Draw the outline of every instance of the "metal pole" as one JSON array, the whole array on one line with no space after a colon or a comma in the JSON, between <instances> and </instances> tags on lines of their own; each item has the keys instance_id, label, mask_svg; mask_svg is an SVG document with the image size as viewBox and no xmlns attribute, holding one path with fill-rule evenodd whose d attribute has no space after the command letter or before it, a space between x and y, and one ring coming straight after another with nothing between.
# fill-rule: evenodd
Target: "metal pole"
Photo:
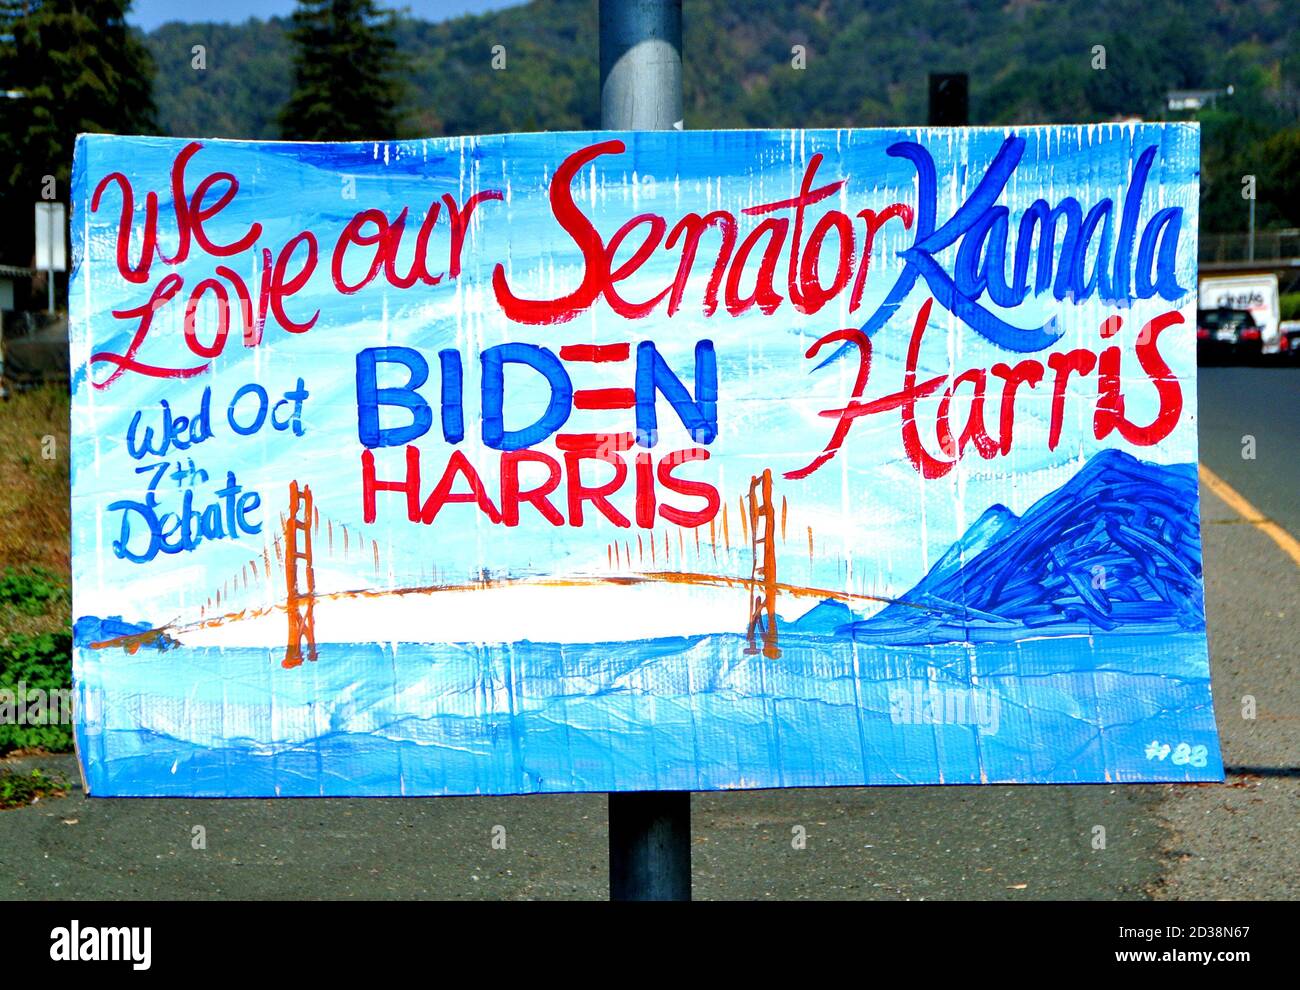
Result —
<instances>
[{"instance_id":1,"label":"metal pole","mask_svg":"<svg viewBox=\"0 0 1300 990\"><path fill-rule=\"evenodd\" d=\"M55 245L54 238L55 232L54 211L51 207L47 212L47 243L49 247L49 269L47 273L47 310L51 315L54 311L54 261Z\"/></svg>"},{"instance_id":2,"label":"metal pole","mask_svg":"<svg viewBox=\"0 0 1300 990\"><path fill-rule=\"evenodd\" d=\"M603 127L612 130L663 130L683 127L682 60L682 0L599 0L601 110ZM690 795L687 791L611 793L608 798L609 823L610 897L614 901L691 899L690 839Z\"/></svg>"},{"instance_id":3,"label":"metal pole","mask_svg":"<svg viewBox=\"0 0 1300 990\"><path fill-rule=\"evenodd\" d=\"M1255 255L1255 198L1252 193L1249 203L1249 227L1248 250L1248 261L1254 261Z\"/></svg>"},{"instance_id":4,"label":"metal pole","mask_svg":"<svg viewBox=\"0 0 1300 990\"><path fill-rule=\"evenodd\" d=\"M609 794L610 899L616 901L689 901L691 896L690 829L690 793L683 791L622 792Z\"/></svg>"},{"instance_id":5,"label":"metal pole","mask_svg":"<svg viewBox=\"0 0 1300 990\"><path fill-rule=\"evenodd\" d=\"M956 127L969 125L968 77L966 73L929 73L928 126Z\"/></svg>"},{"instance_id":6,"label":"metal pole","mask_svg":"<svg viewBox=\"0 0 1300 990\"><path fill-rule=\"evenodd\" d=\"M681 129L683 121L682 62L681 58L682 0L601 0L599 9L601 101L602 127L614 130L652 130Z\"/></svg>"}]
</instances>

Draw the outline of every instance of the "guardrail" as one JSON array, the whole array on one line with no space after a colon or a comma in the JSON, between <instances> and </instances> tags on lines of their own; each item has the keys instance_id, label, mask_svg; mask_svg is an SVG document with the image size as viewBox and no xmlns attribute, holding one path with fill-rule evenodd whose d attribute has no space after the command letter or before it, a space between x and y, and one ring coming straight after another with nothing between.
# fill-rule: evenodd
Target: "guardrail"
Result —
<instances>
[{"instance_id":1,"label":"guardrail","mask_svg":"<svg viewBox=\"0 0 1300 990\"><path fill-rule=\"evenodd\" d=\"M1300 258L1300 227L1258 231L1254 235L1253 252L1251 245L1251 235L1247 233L1201 234L1199 242L1199 256L1202 263L1258 261L1269 261Z\"/></svg>"}]
</instances>

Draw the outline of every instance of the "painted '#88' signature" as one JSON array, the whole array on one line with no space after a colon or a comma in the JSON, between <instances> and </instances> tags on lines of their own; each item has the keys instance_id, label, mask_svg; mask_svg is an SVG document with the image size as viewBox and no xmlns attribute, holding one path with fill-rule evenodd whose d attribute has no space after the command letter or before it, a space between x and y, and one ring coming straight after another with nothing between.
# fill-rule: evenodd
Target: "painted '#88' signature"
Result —
<instances>
[{"instance_id":1,"label":"painted '#88' signature","mask_svg":"<svg viewBox=\"0 0 1300 990\"><path fill-rule=\"evenodd\" d=\"M1168 759L1175 765L1188 765L1198 768L1203 768L1207 765L1208 757L1208 748L1204 745L1193 746L1184 742L1172 745L1154 740L1145 749L1147 760L1163 760Z\"/></svg>"}]
</instances>

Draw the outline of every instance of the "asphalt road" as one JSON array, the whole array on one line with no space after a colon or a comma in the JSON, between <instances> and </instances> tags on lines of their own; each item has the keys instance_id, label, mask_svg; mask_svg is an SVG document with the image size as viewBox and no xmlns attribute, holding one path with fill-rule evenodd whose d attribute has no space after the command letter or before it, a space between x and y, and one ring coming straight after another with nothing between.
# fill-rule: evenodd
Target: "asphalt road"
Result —
<instances>
[{"instance_id":1,"label":"asphalt road","mask_svg":"<svg viewBox=\"0 0 1300 990\"><path fill-rule=\"evenodd\" d=\"M1230 366L1205 367L1199 370L1199 433L1202 460L1261 511L1296 535L1300 535L1300 367L1276 365L1260 367Z\"/></svg>"},{"instance_id":2,"label":"asphalt road","mask_svg":"<svg viewBox=\"0 0 1300 990\"><path fill-rule=\"evenodd\" d=\"M954 787L802 790L702 794L693 797L694 897L708 898L1082 898L1296 898L1300 893L1300 691L1294 673L1300 593L1300 569L1274 541L1202 486L1208 612L1217 714L1229 776L1226 785ZM603 796L289 801L88 800L78 793L0 815L0 898L604 898L607 894L606 804ZM1201 375L1202 460L1262 511L1296 532L1300 527L1297 421L1300 369L1214 368ZM1095 825L1106 827L1106 849L1092 848ZM1242 718L1242 697L1254 697L1258 716ZM1255 459L1241 457L1245 435L1255 436ZM76 766L66 757L34 760L44 765ZM504 826L505 848L493 848L495 827ZM807 832L804 849L792 843L796 825Z\"/></svg>"}]
</instances>

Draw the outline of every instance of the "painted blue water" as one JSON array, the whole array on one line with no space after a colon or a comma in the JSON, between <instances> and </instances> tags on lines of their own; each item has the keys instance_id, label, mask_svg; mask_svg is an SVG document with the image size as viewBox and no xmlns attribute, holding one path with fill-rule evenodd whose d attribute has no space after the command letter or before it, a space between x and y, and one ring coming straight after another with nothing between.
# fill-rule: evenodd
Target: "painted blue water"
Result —
<instances>
[{"instance_id":1,"label":"painted blue water","mask_svg":"<svg viewBox=\"0 0 1300 990\"><path fill-rule=\"evenodd\" d=\"M1222 779L1202 632L1162 635L1096 634L1089 652L1071 637L1000 643L886 647L809 635L785 634L779 660L744 654L745 639L730 634L632 644L529 644L527 649L449 644L323 644L316 663L284 671L276 651L259 649L77 650L84 719L78 739L92 795L363 796L806 786L1000 782L1208 781ZM89 682L115 700L107 711Z\"/></svg>"}]
</instances>

